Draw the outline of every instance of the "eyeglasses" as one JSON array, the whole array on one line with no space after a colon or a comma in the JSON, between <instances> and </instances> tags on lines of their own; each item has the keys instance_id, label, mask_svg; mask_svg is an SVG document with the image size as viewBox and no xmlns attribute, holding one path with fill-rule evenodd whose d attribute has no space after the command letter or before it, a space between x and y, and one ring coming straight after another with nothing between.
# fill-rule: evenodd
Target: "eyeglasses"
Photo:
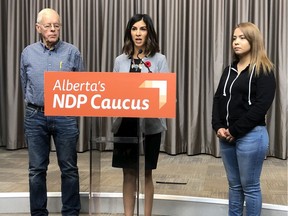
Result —
<instances>
[{"instance_id":1,"label":"eyeglasses","mask_svg":"<svg viewBox=\"0 0 288 216\"><path fill-rule=\"evenodd\" d=\"M45 30L49 30L53 28L52 27L56 30L59 30L61 26L61 24L59 23L52 23L54 24L50 23L46 23L48 24L39 24L42 25Z\"/></svg>"}]
</instances>

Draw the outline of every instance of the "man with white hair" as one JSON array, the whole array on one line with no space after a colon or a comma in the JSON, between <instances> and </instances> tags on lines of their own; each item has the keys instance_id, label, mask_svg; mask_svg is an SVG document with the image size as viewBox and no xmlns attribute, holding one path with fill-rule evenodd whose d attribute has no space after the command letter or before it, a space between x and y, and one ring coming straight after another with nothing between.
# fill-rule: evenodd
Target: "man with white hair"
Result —
<instances>
[{"instance_id":1,"label":"man with white hair","mask_svg":"<svg viewBox=\"0 0 288 216\"><path fill-rule=\"evenodd\" d=\"M73 45L60 40L60 36L61 22L59 14L54 10L49 8L45 8L38 13L36 28L37 32L40 34L41 40L28 46L23 50L21 55L20 70L21 80L24 98L26 104L24 126L26 142L28 146L29 160L29 180L30 202L30 210L32 216L48 215L47 204L47 190L46 179L49 162L50 143L52 136L54 141L57 155L58 164L61 172L62 210L62 216L78 216L81 208L79 190L79 176L77 164L77 153L76 148L79 136L78 121L76 117L56 116L44 116L44 71L84 71L82 58L78 49Z\"/></svg>"}]
</instances>

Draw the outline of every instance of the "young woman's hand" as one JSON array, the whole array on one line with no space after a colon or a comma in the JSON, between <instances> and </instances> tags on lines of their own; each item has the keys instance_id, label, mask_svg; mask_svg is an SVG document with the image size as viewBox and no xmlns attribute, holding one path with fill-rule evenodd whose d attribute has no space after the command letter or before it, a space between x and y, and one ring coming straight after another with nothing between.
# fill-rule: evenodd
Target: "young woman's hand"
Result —
<instances>
[{"instance_id":1,"label":"young woman's hand","mask_svg":"<svg viewBox=\"0 0 288 216\"><path fill-rule=\"evenodd\" d=\"M225 136L226 141L231 142L233 142L235 138L230 134L229 129L226 129L225 132L226 138Z\"/></svg>"},{"instance_id":2,"label":"young woman's hand","mask_svg":"<svg viewBox=\"0 0 288 216\"><path fill-rule=\"evenodd\" d=\"M234 137L230 134L229 129L221 128L219 129L218 129L217 133L217 137L221 139L228 141L226 142L230 142L234 141Z\"/></svg>"}]
</instances>

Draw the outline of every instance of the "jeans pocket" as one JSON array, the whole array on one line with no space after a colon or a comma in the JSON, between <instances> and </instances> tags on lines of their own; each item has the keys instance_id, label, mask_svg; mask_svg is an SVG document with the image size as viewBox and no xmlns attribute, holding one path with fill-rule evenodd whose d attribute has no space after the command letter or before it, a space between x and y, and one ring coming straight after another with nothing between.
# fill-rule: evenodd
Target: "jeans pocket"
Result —
<instances>
[{"instance_id":1,"label":"jeans pocket","mask_svg":"<svg viewBox=\"0 0 288 216\"><path fill-rule=\"evenodd\" d=\"M27 119L34 117L37 112L37 110L29 107L26 107L25 116L26 120Z\"/></svg>"}]
</instances>

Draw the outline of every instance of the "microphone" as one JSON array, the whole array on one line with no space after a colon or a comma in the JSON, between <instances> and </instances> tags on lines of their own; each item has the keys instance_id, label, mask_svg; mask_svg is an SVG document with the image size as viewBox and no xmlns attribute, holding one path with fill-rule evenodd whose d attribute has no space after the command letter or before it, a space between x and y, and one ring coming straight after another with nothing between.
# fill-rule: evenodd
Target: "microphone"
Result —
<instances>
[{"instance_id":1,"label":"microphone","mask_svg":"<svg viewBox=\"0 0 288 216\"><path fill-rule=\"evenodd\" d=\"M143 61L139 56L142 52L143 54L143 50L141 49L138 50L137 58L142 62L140 63L144 64L144 66L148 69L149 73L153 73L152 72L148 66L147 66L145 62L143 62Z\"/></svg>"},{"instance_id":2,"label":"microphone","mask_svg":"<svg viewBox=\"0 0 288 216\"><path fill-rule=\"evenodd\" d=\"M141 49L138 50L137 58L140 59L139 54L142 54L143 52L143 50Z\"/></svg>"}]
</instances>

